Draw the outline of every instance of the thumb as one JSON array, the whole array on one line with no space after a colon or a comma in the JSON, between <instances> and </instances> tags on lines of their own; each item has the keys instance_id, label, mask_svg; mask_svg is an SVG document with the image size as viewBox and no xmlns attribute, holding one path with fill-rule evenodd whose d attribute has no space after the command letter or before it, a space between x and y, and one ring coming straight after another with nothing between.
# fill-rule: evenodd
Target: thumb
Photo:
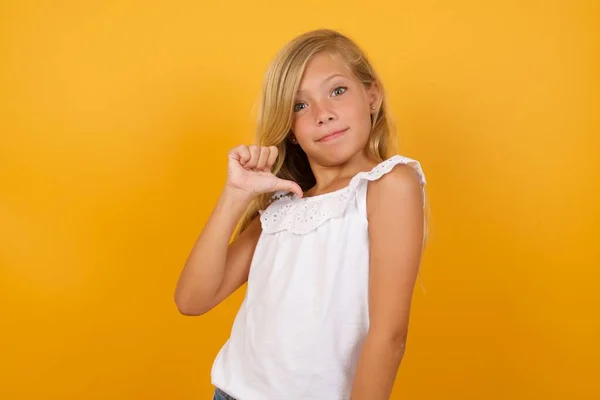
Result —
<instances>
[{"instance_id":1,"label":"thumb","mask_svg":"<svg viewBox=\"0 0 600 400\"><path fill-rule=\"evenodd\" d=\"M287 191L291 192L295 194L300 198L304 197L303 196L303 192L300 186L295 182L290 180L286 180L278 178L276 184L274 188L275 191Z\"/></svg>"}]
</instances>

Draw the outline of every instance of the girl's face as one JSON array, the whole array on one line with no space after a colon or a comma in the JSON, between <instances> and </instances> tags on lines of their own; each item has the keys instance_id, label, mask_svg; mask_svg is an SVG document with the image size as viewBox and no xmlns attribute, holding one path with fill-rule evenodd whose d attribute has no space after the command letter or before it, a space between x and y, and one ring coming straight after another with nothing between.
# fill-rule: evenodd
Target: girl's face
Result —
<instances>
[{"instance_id":1,"label":"girl's face","mask_svg":"<svg viewBox=\"0 0 600 400\"><path fill-rule=\"evenodd\" d=\"M327 53L321 53L314 56L307 65L296 96L293 108L292 130L298 143L311 159L322 165L335 165L347 160L364 149L367 143L371 129L371 115L374 111L371 106L378 106L380 93L376 83L368 88L357 79L350 69L342 60Z\"/></svg>"}]
</instances>

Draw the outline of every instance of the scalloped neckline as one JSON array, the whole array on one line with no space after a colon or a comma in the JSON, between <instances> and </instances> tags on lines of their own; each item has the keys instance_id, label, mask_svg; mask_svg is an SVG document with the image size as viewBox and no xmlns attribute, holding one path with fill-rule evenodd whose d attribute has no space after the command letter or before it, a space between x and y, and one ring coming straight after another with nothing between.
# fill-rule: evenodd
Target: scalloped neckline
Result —
<instances>
[{"instance_id":1,"label":"scalloped neckline","mask_svg":"<svg viewBox=\"0 0 600 400\"><path fill-rule=\"evenodd\" d=\"M303 201L308 202L308 201L320 199L338 194L349 190L353 183L360 175L365 174L369 174L373 172L376 168L385 163L388 162L400 155L394 155L380 162L373 166L370 170L360 171L355 174L349 181L348 185L330 192L312 196L299 198L294 194L291 195L292 200Z\"/></svg>"},{"instance_id":2,"label":"scalloped neckline","mask_svg":"<svg viewBox=\"0 0 600 400\"><path fill-rule=\"evenodd\" d=\"M349 184L339 189L337 189L333 191L312 196L299 198L298 198L294 193L292 197L297 200L303 201L308 201L312 199L318 199L322 198L336 194L338 194L341 192L349 190L350 186L356 175L351 178L351 179Z\"/></svg>"}]
</instances>

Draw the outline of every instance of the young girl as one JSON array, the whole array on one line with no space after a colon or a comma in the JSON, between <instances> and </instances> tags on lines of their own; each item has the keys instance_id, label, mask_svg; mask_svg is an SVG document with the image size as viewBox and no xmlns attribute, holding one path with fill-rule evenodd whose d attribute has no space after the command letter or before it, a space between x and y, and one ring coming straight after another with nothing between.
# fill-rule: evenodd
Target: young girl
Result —
<instances>
[{"instance_id":1,"label":"young girl","mask_svg":"<svg viewBox=\"0 0 600 400\"><path fill-rule=\"evenodd\" d=\"M184 315L203 315L248 281L246 295L234 322L231 335L214 360L211 375L215 391L214 399L281 400L381 400L389 398L405 348L411 299L420 262L425 234L424 195L425 179L418 161L395 154L393 129L382 84L366 56L352 40L333 30L316 30L296 37L280 51L267 72L259 113L256 145L235 147L229 154L228 178L220 198L190 254L176 287L175 302ZM241 218L240 229L231 244L229 240Z\"/></svg>"}]
</instances>

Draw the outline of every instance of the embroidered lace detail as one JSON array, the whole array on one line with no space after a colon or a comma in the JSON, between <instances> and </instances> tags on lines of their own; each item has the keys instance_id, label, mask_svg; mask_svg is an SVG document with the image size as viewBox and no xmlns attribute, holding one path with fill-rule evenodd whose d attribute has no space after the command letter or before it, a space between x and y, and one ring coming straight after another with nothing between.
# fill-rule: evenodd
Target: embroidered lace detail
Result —
<instances>
[{"instance_id":1,"label":"embroidered lace detail","mask_svg":"<svg viewBox=\"0 0 600 400\"><path fill-rule=\"evenodd\" d=\"M298 198L291 192L281 191L277 192L272 196L270 205L264 210L259 210L262 229L268 233L274 233L283 230L288 230L296 234L304 234L311 231L328 220L343 215L349 202L355 194L360 185L368 181L374 181L392 170L396 164L407 164L413 167L418 173L423 187L426 183L425 176L418 161L400 155L396 155L380 163L371 170L360 172L352 178L348 186L332 192L305 198Z\"/></svg>"}]
</instances>

